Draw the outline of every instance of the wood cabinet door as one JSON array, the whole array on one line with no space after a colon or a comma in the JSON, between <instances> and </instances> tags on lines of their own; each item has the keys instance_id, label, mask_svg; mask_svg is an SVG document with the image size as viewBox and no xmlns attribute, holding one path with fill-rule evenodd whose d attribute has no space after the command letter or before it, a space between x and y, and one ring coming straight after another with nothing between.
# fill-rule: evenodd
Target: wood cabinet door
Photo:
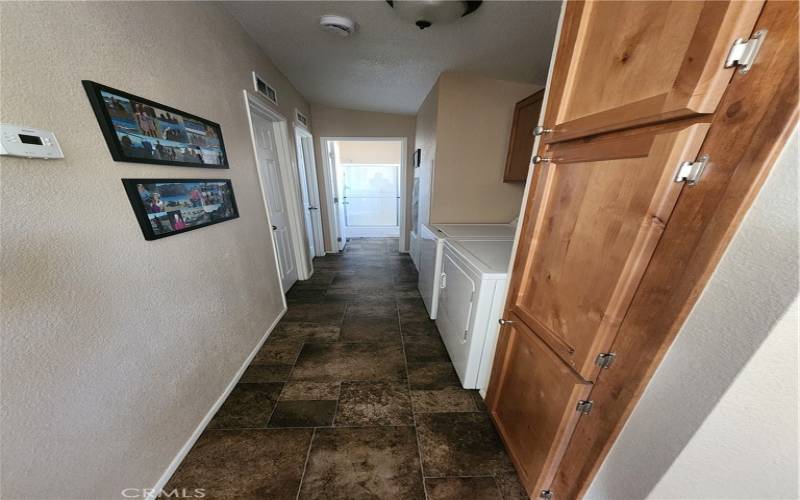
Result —
<instances>
[{"instance_id":1,"label":"wood cabinet door","mask_svg":"<svg viewBox=\"0 0 800 500\"><path fill-rule=\"evenodd\" d=\"M704 122L682 122L608 135L593 139L555 144L547 149L553 160L537 169L534 192L530 193L523 230L512 275L508 303L511 312L518 316L570 366L586 380L593 381L600 368L595 363L597 356L607 350L615 336L684 184L675 180L679 165L685 161L694 161L709 125Z\"/></svg>"},{"instance_id":2,"label":"wood cabinet door","mask_svg":"<svg viewBox=\"0 0 800 500\"><path fill-rule=\"evenodd\" d=\"M506 164L503 182L524 182L527 178L535 138L533 132L538 123L544 92L541 90L518 102L515 107L507 154Z\"/></svg>"},{"instance_id":3,"label":"wood cabinet door","mask_svg":"<svg viewBox=\"0 0 800 500\"><path fill-rule=\"evenodd\" d=\"M512 323L501 330L498 349L502 356L495 365L501 368L493 374L493 385L489 395L489 404L491 415L520 475L521 480L528 492L536 492L547 488L554 476L568 440L582 414L577 409L578 401L585 400L591 388L591 384L584 381L577 375L517 318L511 315Z\"/></svg>"},{"instance_id":4,"label":"wood cabinet door","mask_svg":"<svg viewBox=\"0 0 800 500\"><path fill-rule=\"evenodd\" d=\"M676 1L570 1L567 5L552 76L544 125L554 131L543 138L543 142L551 143L698 114L713 113L736 68L724 68L728 53L737 38L749 38L764 1L719 1L680 0Z\"/></svg>"}]
</instances>

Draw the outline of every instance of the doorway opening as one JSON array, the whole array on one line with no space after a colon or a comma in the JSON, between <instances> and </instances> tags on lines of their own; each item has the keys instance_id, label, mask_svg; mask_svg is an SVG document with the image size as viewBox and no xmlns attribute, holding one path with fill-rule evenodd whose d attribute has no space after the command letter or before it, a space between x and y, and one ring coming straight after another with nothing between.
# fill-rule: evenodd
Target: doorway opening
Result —
<instances>
[{"instance_id":1,"label":"doorway opening","mask_svg":"<svg viewBox=\"0 0 800 500\"><path fill-rule=\"evenodd\" d=\"M405 184L406 177L405 138L322 138L322 145L326 158L324 169L327 193L330 236L338 251L343 250L349 238L398 238L400 251L405 248L406 221Z\"/></svg>"}]
</instances>

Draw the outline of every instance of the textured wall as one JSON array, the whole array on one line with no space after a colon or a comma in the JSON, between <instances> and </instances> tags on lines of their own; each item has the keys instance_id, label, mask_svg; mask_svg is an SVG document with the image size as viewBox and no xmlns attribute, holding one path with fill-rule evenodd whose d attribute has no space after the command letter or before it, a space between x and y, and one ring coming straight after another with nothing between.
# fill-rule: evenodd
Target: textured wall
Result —
<instances>
[{"instance_id":1,"label":"textured wall","mask_svg":"<svg viewBox=\"0 0 800 500\"><path fill-rule=\"evenodd\" d=\"M437 126L439 85L437 81L421 105L417 113L415 141L414 149L421 149L420 167L414 169L414 176L419 179L418 225L430 223L430 217L431 188L433 177L433 170L436 160L437 138L436 134Z\"/></svg>"},{"instance_id":2,"label":"textured wall","mask_svg":"<svg viewBox=\"0 0 800 500\"><path fill-rule=\"evenodd\" d=\"M320 137L405 137L407 141L407 187L406 220L410 221L411 214L410 199L413 180L413 169L410 162L413 157L413 149L415 125L415 115L408 115L349 110L315 104L311 104L311 118L314 126L315 152L317 167L325 245L327 251L334 251L335 245L331 244L328 223L328 214L323 172L324 164L320 147ZM407 231L411 231L409 222Z\"/></svg>"},{"instance_id":3,"label":"textured wall","mask_svg":"<svg viewBox=\"0 0 800 500\"><path fill-rule=\"evenodd\" d=\"M732 241L715 272L609 454L586 496L591 499L779 499L798 498L798 306L798 137L795 133Z\"/></svg>"},{"instance_id":4,"label":"textured wall","mask_svg":"<svg viewBox=\"0 0 800 500\"><path fill-rule=\"evenodd\" d=\"M401 149L400 142L396 141L340 141L338 144L340 162L345 163L368 164L372 163L399 164L401 160Z\"/></svg>"},{"instance_id":5,"label":"textured wall","mask_svg":"<svg viewBox=\"0 0 800 500\"><path fill-rule=\"evenodd\" d=\"M438 82L438 114L436 122L436 155L431 199L430 220L435 223L506 223L518 215L524 189L524 183L503 183L503 175L515 104L543 87L539 85L491 79L472 74L448 72L442 74Z\"/></svg>"},{"instance_id":6,"label":"textured wall","mask_svg":"<svg viewBox=\"0 0 800 500\"><path fill-rule=\"evenodd\" d=\"M291 118L294 106L309 114L308 105L228 14L214 3L1 3L1 121L55 130L67 159L55 161L2 158L2 457L2 498L118 498L122 488L153 486L283 308L241 89L251 88L250 70L256 70L278 89L282 112ZM111 158L80 81L89 78L221 123L232 169L226 171L116 163ZM231 177L241 214L241 218L158 241L145 242L119 179L130 177Z\"/></svg>"}]
</instances>

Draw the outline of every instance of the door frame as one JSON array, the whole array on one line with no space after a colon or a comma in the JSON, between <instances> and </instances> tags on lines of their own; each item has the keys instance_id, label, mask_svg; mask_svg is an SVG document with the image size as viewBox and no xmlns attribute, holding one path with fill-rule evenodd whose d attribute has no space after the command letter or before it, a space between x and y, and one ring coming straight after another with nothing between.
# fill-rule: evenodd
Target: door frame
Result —
<instances>
[{"instance_id":1,"label":"door frame","mask_svg":"<svg viewBox=\"0 0 800 500\"><path fill-rule=\"evenodd\" d=\"M295 136L295 142L298 158L298 176L299 174L299 156L302 152L304 162L307 162L305 171L311 173L312 179L306 179L308 186L310 200L311 204L317 207L316 213L311 215L312 223L312 232L314 236L314 244L315 256L325 256L324 239L320 206L320 198L314 149L313 136L306 126L295 120L293 124Z\"/></svg>"},{"instance_id":2,"label":"door frame","mask_svg":"<svg viewBox=\"0 0 800 500\"><path fill-rule=\"evenodd\" d=\"M276 145L279 167L282 173L281 186L286 202L289 222L288 226L292 250L298 271L298 281L310 278L313 269L308 269L305 245L300 244L300 238L305 238L302 222L302 214L300 210L300 203L299 180L296 173L297 169L292 157L289 141L288 121L285 116L278 111L264 99L244 89L243 95L256 168L260 181L262 197L267 215L267 223L271 226L267 201L267 195L263 187L266 180L262 178L261 170L258 166L258 151L253 120L254 114L260 114L272 123ZM279 265L276 242L270 230L277 267Z\"/></svg>"},{"instance_id":3,"label":"door frame","mask_svg":"<svg viewBox=\"0 0 800 500\"><path fill-rule=\"evenodd\" d=\"M328 233L334 250L328 253L339 253L337 239L340 234L335 206L333 202L334 194L332 170L335 166L331 164L330 159L327 154L329 142L346 141L399 141L401 145L400 178L400 207L399 220L400 230L398 251L407 253L406 246L407 242L408 222L406 216L406 210L408 205L407 172L407 138L395 136L391 137L355 137L325 136L319 138L322 155L324 183L325 184L326 200L325 204L328 217Z\"/></svg>"}]
</instances>

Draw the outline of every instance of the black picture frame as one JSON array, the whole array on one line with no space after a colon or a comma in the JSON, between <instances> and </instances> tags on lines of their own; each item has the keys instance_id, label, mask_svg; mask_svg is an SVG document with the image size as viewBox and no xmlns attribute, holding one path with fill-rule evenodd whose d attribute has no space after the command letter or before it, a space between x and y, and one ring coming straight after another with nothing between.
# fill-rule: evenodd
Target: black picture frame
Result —
<instances>
[{"instance_id":1,"label":"black picture frame","mask_svg":"<svg viewBox=\"0 0 800 500\"><path fill-rule=\"evenodd\" d=\"M231 179L193 179L173 178L145 179L123 178L122 182L140 227L146 240L155 240L205 227L226 221L238 218L239 214ZM138 186L142 185L149 195L156 193L159 185L168 186L178 184L195 185L201 184L214 185L225 184L227 191L224 195L220 193L219 203L206 204L201 200L199 205L183 206L175 201L169 201L172 205L167 204L167 198L179 198L185 196L191 204L191 194L182 194L163 197L162 204L166 205L163 212L153 212L148 209L147 202L141 194ZM188 212L196 212L202 210L208 218L204 222L192 223L188 216L196 217ZM170 221L172 216L179 217L184 227L179 229L173 229ZM166 222L170 229L162 232L157 232L154 226L162 226ZM213 215L221 209L223 214ZM214 210L207 209L216 204ZM159 219L156 223L150 222L154 219ZM167 207L174 209L168 211Z\"/></svg>"},{"instance_id":2,"label":"black picture frame","mask_svg":"<svg viewBox=\"0 0 800 500\"><path fill-rule=\"evenodd\" d=\"M220 125L200 117L93 81L83 80L82 82L112 157L115 161L201 168L228 169L229 165ZM118 112L117 116L112 115L102 93L111 96ZM136 115L135 109L146 111L138 116L147 119L147 131L141 128L145 126Z\"/></svg>"},{"instance_id":3,"label":"black picture frame","mask_svg":"<svg viewBox=\"0 0 800 500\"><path fill-rule=\"evenodd\" d=\"M421 165L421 149L417 148L414 152L413 162L414 168L419 168Z\"/></svg>"}]
</instances>

